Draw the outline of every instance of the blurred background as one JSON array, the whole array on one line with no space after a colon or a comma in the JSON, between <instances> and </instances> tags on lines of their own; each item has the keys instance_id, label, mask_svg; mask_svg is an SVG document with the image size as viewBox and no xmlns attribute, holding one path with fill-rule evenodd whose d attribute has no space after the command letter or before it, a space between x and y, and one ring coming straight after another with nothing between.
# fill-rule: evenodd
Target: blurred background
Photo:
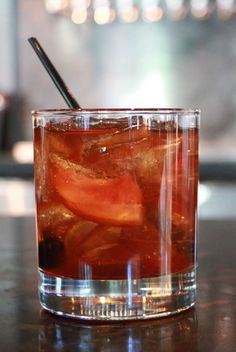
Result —
<instances>
[{"instance_id":1,"label":"blurred background","mask_svg":"<svg viewBox=\"0 0 236 352\"><path fill-rule=\"evenodd\" d=\"M201 218L236 217L236 35L236 0L21 0L0 0L0 184L0 214L11 213L15 215L33 212L34 201L33 195L32 134L31 110L43 108L65 108L65 104L36 57L26 39L31 36L36 36L82 106L87 108L98 107L180 107L201 109L200 189L199 200Z\"/></svg>"}]
</instances>

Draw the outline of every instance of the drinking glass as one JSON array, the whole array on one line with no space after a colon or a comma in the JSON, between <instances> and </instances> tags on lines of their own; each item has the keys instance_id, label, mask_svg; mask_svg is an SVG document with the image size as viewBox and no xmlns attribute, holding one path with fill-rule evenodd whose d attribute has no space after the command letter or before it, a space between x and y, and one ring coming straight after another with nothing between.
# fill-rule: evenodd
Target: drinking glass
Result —
<instances>
[{"instance_id":1,"label":"drinking glass","mask_svg":"<svg viewBox=\"0 0 236 352\"><path fill-rule=\"evenodd\" d=\"M43 308L56 314L69 317L93 320L116 320L145 319L164 316L182 311L194 305L196 293L196 243L198 223L197 212L199 111L178 109L80 109L78 110L43 110L33 112L34 139L35 181L37 217L36 223L38 246L39 285L40 301Z\"/></svg>"}]
</instances>

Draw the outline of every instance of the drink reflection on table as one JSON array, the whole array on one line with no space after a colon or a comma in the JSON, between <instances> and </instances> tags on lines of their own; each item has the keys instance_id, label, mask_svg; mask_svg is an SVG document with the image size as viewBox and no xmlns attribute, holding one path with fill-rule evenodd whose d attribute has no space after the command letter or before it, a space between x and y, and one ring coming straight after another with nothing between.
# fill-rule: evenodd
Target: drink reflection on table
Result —
<instances>
[{"instance_id":1,"label":"drink reflection on table","mask_svg":"<svg viewBox=\"0 0 236 352\"><path fill-rule=\"evenodd\" d=\"M52 349L54 351L79 351L84 352L101 351L105 352L116 351L128 352L155 351L161 351L172 352L177 351L177 346L176 341L178 341L178 347L182 346L184 350L198 351L197 342L194 338L196 335L198 325L196 311L192 308L186 312L176 316L166 318L137 322L95 323L78 321L71 319L56 317L42 310L41 313L41 326L39 330L39 352L48 351Z\"/></svg>"}]
</instances>

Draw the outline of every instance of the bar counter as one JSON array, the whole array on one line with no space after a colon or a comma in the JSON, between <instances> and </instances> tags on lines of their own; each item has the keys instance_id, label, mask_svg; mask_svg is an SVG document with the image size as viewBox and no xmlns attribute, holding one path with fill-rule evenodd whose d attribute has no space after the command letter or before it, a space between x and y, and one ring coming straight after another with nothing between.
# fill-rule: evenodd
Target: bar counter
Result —
<instances>
[{"instance_id":1,"label":"bar counter","mask_svg":"<svg viewBox=\"0 0 236 352\"><path fill-rule=\"evenodd\" d=\"M60 318L42 310L39 305L37 289L37 269L36 252L33 217L20 217L16 218L2 217L0 221L0 319L1 323L0 334L0 351L20 351L24 352L37 351L66 351L71 352L75 351L90 352L98 351L107 352L143 352L147 351L174 352L182 351L201 352L231 352L236 351L236 225L236 220L200 221L198 260L198 296L196 306L188 311L171 317L138 322L114 323L91 323L78 320Z\"/></svg>"}]
</instances>

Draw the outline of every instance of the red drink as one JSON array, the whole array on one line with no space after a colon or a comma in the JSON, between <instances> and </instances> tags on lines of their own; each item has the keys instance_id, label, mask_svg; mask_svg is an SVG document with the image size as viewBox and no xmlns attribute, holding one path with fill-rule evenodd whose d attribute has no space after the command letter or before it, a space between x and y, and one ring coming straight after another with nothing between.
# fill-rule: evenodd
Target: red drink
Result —
<instances>
[{"instance_id":1,"label":"red drink","mask_svg":"<svg viewBox=\"0 0 236 352\"><path fill-rule=\"evenodd\" d=\"M86 115L79 119L69 116L62 121L56 122L52 120L44 122L43 127L38 124L35 128L35 169L37 212L37 226L39 257L39 268L47 276L85 280L128 280L131 274L133 280L160 277L192 272L195 266L195 252L198 172L198 126L191 127L179 124L174 120L154 120L152 116L144 117L138 114L131 119L119 117L100 120L92 115L86 125Z\"/></svg>"}]
</instances>

